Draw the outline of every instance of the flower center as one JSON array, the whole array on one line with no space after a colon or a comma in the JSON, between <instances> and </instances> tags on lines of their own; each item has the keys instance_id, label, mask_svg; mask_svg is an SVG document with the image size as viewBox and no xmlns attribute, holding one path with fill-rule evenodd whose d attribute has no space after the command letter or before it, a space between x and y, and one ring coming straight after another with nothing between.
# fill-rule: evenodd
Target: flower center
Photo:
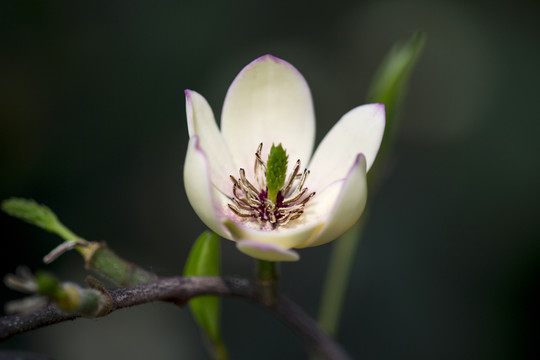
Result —
<instances>
[{"instance_id":1,"label":"flower center","mask_svg":"<svg viewBox=\"0 0 540 360\"><path fill-rule=\"evenodd\" d=\"M306 195L308 190L304 185L310 172L306 169L300 174L301 163L299 159L285 182L287 163L287 156L281 145L273 146L266 163L261 158L263 144L261 142L255 154L254 175L258 187L254 185L247 179L243 167L239 171L239 178L230 176L233 186L233 193L232 204L227 205L237 216L248 219L252 219L259 223L262 228L274 229L302 216L306 204L314 196L315 192Z\"/></svg>"}]
</instances>

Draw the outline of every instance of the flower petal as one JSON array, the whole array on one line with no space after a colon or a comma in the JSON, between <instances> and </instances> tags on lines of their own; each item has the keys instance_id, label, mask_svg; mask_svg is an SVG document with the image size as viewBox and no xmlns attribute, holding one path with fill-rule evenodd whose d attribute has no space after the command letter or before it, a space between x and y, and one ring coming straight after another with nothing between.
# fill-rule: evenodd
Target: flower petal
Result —
<instances>
[{"instance_id":1,"label":"flower petal","mask_svg":"<svg viewBox=\"0 0 540 360\"><path fill-rule=\"evenodd\" d=\"M317 190L322 188L337 180L344 178L349 170L349 165L360 152L365 155L368 171L375 159L382 140L385 124L385 111L384 104L369 104L354 108L341 118L324 138L318 147L309 165L311 174L307 184L310 189Z\"/></svg>"},{"instance_id":2,"label":"flower petal","mask_svg":"<svg viewBox=\"0 0 540 360\"><path fill-rule=\"evenodd\" d=\"M242 252L252 257L263 260L270 261L296 261L300 258L298 254L295 250L286 249L274 244L265 244L247 240L237 241L237 248Z\"/></svg>"},{"instance_id":3,"label":"flower petal","mask_svg":"<svg viewBox=\"0 0 540 360\"><path fill-rule=\"evenodd\" d=\"M212 184L210 180L210 168L206 154L199 146L199 137L196 135L189 140L184 169L184 183L188 199L191 205L197 214L208 227L223 237L230 238L220 219L223 215L223 209L225 205L219 203L226 201L226 197L218 191Z\"/></svg>"},{"instance_id":4,"label":"flower petal","mask_svg":"<svg viewBox=\"0 0 540 360\"><path fill-rule=\"evenodd\" d=\"M233 239L237 241L251 241L263 244L266 244L278 246L284 249L289 249L309 241L319 232L323 225L323 222L313 222L304 226L296 226L295 228L279 227L273 230L268 231L259 229L254 227L249 227L250 223L243 224L229 219L222 221L231 234ZM250 224L254 226L257 224Z\"/></svg>"},{"instance_id":5,"label":"flower petal","mask_svg":"<svg viewBox=\"0 0 540 360\"><path fill-rule=\"evenodd\" d=\"M266 159L272 143L283 145L293 163L299 158L304 165L308 162L313 149L315 134L315 125L313 105L310 90L303 76L290 64L285 61L272 56L267 55L257 59L244 68L235 79L229 89L223 106L221 127L223 135L228 144L234 158L239 166L245 168L249 179L253 172L254 155L260 142L264 143L262 158Z\"/></svg>"},{"instance_id":6,"label":"flower petal","mask_svg":"<svg viewBox=\"0 0 540 360\"><path fill-rule=\"evenodd\" d=\"M364 210L367 198L366 165L366 160L363 154L358 154L355 161L348 174L344 180L337 200L322 229L315 238L299 247L306 247L317 246L332 241L342 234L357 222Z\"/></svg>"},{"instance_id":7,"label":"flower petal","mask_svg":"<svg viewBox=\"0 0 540 360\"><path fill-rule=\"evenodd\" d=\"M234 163L227 145L216 124L212 110L205 98L196 92L191 90L185 90L188 128L190 137L199 136L199 141L198 146L206 153L210 168L210 176L212 183L224 193L232 196L232 185L229 179L229 175L236 175L238 168Z\"/></svg>"}]
</instances>

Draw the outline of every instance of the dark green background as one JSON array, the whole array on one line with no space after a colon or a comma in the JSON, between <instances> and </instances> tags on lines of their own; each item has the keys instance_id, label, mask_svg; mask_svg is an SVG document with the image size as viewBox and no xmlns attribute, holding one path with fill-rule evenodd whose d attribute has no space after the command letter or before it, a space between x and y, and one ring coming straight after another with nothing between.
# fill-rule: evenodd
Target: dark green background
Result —
<instances>
[{"instance_id":1,"label":"dark green background","mask_svg":"<svg viewBox=\"0 0 540 360\"><path fill-rule=\"evenodd\" d=\"M539 357L540 325L540 253L538 223L540 164L538 93L540 55L538 2L448 1L146 1L6 1L0 4L0 199L12 196L31 197L52 207L68 227L89 240L104 240L125 257L166 276L181 273L191 242L205 229L188 204L181 179L187 141L183 90L189 88L204 94L219 117L226 90L238 71L253 59L267 53L286 59L301 71L311 86L318 122L318 141L343 114L363 102L369 82L382 58L395 42L408 39L415 30L425 30L429 40L410 84L394 154L387 167L387 177L370 199L369 223L358 251L338 339L355 359L510 359ZM166 304L152 304L118 312L106 318L65 323L20 336L0 345L45 354L57 359L207 359L198 331L188 312ZM233 359L305 359L301 345L288 329L252 305L233 299L224 300L223 333ZM1 273L12 272L19 263L49 269L65 280L83 281L82 259L70 253L46 268L39 259L59 242L56 237L0 214ZM316 314L322 281L332 244L300 251L301 261L282 265L282 289L312 314ZM222 240L224 274L251 276L252 260ZM1 303L20 295L2 288Z\"/></svg>"}]
</instances>

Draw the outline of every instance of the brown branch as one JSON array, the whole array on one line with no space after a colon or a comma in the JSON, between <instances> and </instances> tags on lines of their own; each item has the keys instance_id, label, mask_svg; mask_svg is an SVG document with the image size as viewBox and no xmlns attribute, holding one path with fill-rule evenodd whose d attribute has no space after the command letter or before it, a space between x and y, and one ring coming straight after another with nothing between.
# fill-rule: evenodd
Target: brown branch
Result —
<instances>
[{"instance_id":1,"label":"brown branch","mask_svg":"<svg viewBox=\"0 0 540 360\"><path fill-rule=\"evenodd\" d=\"M239 297L259 305L267 310L292 329L303 341L309 352L324 359L340 360L350 359L346 352L332 339L319 328L314 320L292 301L284 297L279 297L276 302L271 305L266 305L256 294L255 289L248 280L235 278L205 277L172 277L170 278L163 278L155 282L136 286L119 288L107 291L111 297L112 303L111 311L154 301L169 301L181 304L196 296L205 295L218 295ZM0 340L5 340L15 335L53 324L77 318L76 315L63 313L52 304L34 313L26 316L14 315L0 317Z\"/></svg>"}]
</instances>

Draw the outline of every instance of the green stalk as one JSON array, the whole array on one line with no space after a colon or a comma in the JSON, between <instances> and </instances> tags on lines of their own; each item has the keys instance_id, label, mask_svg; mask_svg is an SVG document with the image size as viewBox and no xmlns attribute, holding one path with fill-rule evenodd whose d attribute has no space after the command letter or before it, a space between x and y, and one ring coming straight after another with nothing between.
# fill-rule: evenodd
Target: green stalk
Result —
<instances>
[{"instance_id":1,"label":"green stalk","mask_svg":"<svg viewBox=\"0 0 540 360\"><path fill-rule=\"evenodd\" d=\"M85 257L86 263L86 267L91 270L121 286L128 286L141 284L156 281L158 277L153 273L144 269L133 263L127 261L117 255L103 243L92 243L97 245L97 248L87 257Z\"/></svg>"},{"instance_id":2,"label":"green stalk","mask_svg":"<svg viewBox=\"0 0 540 360\"><path fill-rule=\"evenodd\" d=\"M265 305L272 305L276 302L278 294L278 282L279 276L276 262L267 261L263 260L257 260L256 275L256 285L259 297Z\"/></svg>"},{"instance_id":3,"label":"green stalk","mask_svg":"<svg viewBox=\"0 0 540 360\"><path fill-rule=\"evenodd\" d=\"M337 334L338 327L341 316L343 305L352 266L354 262L357 247L359 243L365 220L365 216L358 222L334 244L330 259L330 265L327 272L320 307L319 318L319 324L329 335L334 336Z\"/></svg>"},{"instance_id":4,"label":"green stalk","mask_svg":"<svg viewBox=\"0 0 540 360\"><path fill-rule=\"evenodd\" d=\"M368 175L368 180L371 194L381 175L381 168L385 165L385 161L393 146L398 127L398 118L400 107L403 101L410 75L423 49L426 39L425 34L417 32L407 42L395 45L388 53L377 71L368 91L367 102L378 102L386 104L386 125L385 132L376 162ZM366 215L364 214L360 221L340 239L334 243L327 272L327 278L323 289L319 317L319 323L329 334L335 335L338 327L344 299L352 265L354 261L357 247L361 237Z\"/></svg>"}]
</instances>

